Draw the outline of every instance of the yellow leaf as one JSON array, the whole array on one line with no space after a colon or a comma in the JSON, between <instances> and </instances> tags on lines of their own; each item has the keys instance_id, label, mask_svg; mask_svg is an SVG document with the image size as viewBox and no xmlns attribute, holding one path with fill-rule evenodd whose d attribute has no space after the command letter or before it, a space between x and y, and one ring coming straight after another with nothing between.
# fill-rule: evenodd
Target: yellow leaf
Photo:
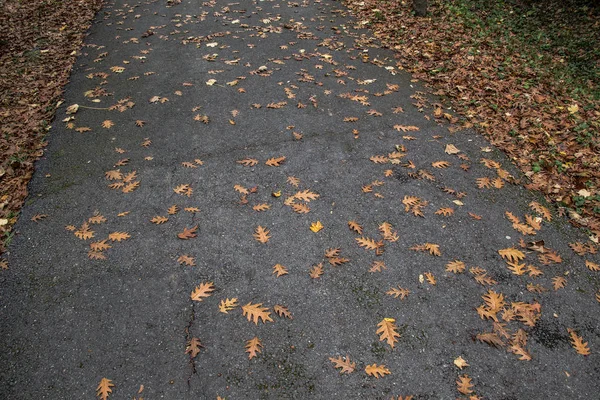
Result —
<instances>
[{"instance_id":1,"label":"yellow leaf","mask_svg":"<svg viewBox=\"0 0 600 400\"><path fill-rule=\"evenodd\" d=\"M320 221L319 221L312 223L310 227L310 230L316 233L323 229L324 227Z\"/></svg>"}]
</instances>

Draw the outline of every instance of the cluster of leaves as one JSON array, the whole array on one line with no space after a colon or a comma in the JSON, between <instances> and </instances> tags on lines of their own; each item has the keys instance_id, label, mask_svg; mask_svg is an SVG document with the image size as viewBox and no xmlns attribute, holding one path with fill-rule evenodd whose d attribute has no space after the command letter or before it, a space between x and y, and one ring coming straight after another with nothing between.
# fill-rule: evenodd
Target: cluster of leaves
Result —
<instances>
[{"instance_id":1,"label":"cluster of leaves","mask_svg":"<svg viewBox=\"0 0 600 400\"><path fill-rule=\"evenodd\" d=\"M30 1L6 0L0 10L0 81L0 96L3 100L0 118L0 255L11 237L11 231L27 193L27 185L33 173L33 162L43 155L46 135L75 58L75 53L80 48L83 37L93 17L102 4L102 0L74 2L64 0L54 1Z\"/></svg>"},{"instance_id":2,"label":"cluster of leaves","mask_svg":"<svg viewBox=\"0 0 600 400\"><path fill-rule=\"evenodd\" d=\"M547 4L521 9L521 2L500 1L491 3L477 0L430 1L430 17L424 18L414 17L410 2L384 2L368 0L363 2L347 2L347 6L357 15L361 26L370 26L384 45L397 51L398 64L434 88L437 94L450 101L463 118L462 125L466 128L475 128L486 134L494 144L508 153L530 180L527 187L541 191L565 210L574 223L587 227L597 236L600 232L600 181L596 171L600 163L597 154L600 144L600 103L593 93L599 93L598 71L599 53L593 44L600 40L596 27L598 8L582 7L573 1ZM433 110L443 119L444 114L438 105ZM427 101L419 101L419 107L428 107ZM570 22L567 30L564 25L566 16ZM554 71L563 71L559 77ZM482 185L492 184L483 180Z\"/></svg>"}]
</instances>

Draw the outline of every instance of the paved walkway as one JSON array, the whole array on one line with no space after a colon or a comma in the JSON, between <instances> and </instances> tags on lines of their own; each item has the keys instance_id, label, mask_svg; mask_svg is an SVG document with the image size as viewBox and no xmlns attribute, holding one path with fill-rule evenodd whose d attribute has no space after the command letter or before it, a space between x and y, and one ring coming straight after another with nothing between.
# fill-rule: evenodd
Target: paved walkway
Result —
<instances>
[{"instance_id":1,"label":"paved walkway","mask_svg":"<svg viewBox=\"0 0 600 400\"><path fill-rule=\"evenodd\" d=\"M599 274L594 246L578 246L579 256L567 245L588 239L542 205L544 200L513 183L521 177L508 160L474 132L458 131L448 121L453 111L438 109L419 84L395 66L393 52L380 49L336 1L222 1L108 1L93 26L52 129L48 151L39 165L9 255L10 269L0 273L2 361L0 392L5 399L92 399L103 377L114 383L109 399L331 399L386 399L412 395L414 399L451 399L472 394L488 399L591 399L598 395L600 334ZM571 344L580 338L592 352L584 357Z\"/></svg>"}]
</instances>

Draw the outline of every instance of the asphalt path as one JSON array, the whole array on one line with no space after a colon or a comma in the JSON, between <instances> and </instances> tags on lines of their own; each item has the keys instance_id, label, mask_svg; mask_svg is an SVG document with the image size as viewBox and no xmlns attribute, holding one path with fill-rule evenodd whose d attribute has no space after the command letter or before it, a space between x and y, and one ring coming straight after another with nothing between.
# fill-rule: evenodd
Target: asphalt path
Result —
<instances>
[{"instance_id":1,"label":"asphalt path","mask_svg":"<svg viewBox=\"0 0 600 400\"><path fill-rule=\"evenodd\" d=\"M114 383L108 399L387 399L408 396L418 399L484 398L489 399L600 399L600 318L598 257L584 232L573 228L538 194L523 189L524 179L505 156L476 133L453 126L454 111L437 106L438 100L395 63L393 51L380 48L367 27L350 16L338 1L111 1L99 12L82 49L50 133L49 146L30 184L30 194L8 252L9 270L0 271L1 351L0 391L2 399L93 399L103 377ZM265 321L249 322L241 307L250 304L268 308ZM572 343L577 337L588 343L589 355L578 354ZM399 334L390 341L376 332L383 323ZM220 301L236 298L238 304L226 313L219 310ZM253 358L245 346L256 337L262 346ZM374 364L390 374L376 378L365 371ZM353 373L340 373L330 358L346 362ZM254 236L260 226L270 231L265 244ZM508 249L518 259L510 266L499 251ZM568 245L578 242L586 245L579 256ZM194 337L202 347L185 352ZM278 264L287 274L273 273Z\"/></svg>"}]
</instances>

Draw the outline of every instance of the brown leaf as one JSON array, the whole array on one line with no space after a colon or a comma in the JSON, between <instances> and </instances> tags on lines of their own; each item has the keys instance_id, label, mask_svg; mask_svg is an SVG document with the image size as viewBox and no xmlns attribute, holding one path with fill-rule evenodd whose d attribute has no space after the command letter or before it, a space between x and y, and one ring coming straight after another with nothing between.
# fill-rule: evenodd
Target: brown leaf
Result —
<instances>
[{"instance_id":1,"label":"brown leaf","mask_svg":"<svg viewBox=\"0 0 600 400\"><path fill-rule=\"evenodd\" d=\"M362 226L355 221L354 222L353 220L348 222L348 225L350 229L351 230L361 235L362 235L363 230Z\"/></svg>"},{"instance_id":2,"label":"brown leaf","mask_svg":"<svg viewBox=\"0 0 600 400\"><path fill-rule=\"evenodd\" d=\"M180 264L184 264L188 266L195 266L195 260L193 257L186 255L182 255L178 257L177 262Z\"/></svg>"},{"instance_id":3,"label":"brown leaf","mask_svg":"<svg viewBox=\"0 0 600 400\"><path fill-rule=\"evenodd\" d=\"M267 243L271 237L270 234L269 236L270 232L268 229L261 227L263 226L258 226L255 231L253 235L256 240L262 243Z\"/></svg>"},{"instance_id":4,"label":"brown leaf","mask_svg":"<svg viewBox=\"0 0 600 400\"><path fill-rule=\"evenodd\" d=\"M186 347L185 354L189 354L191 359L193 359L199 354L200 350L200 348L205 347L201 344L200 340L196 337L192 337L188 342Z\"/></svg>"},{"instance_id":5,"label":"brown leaf","mask_svg":"<svg viewBox=\"0 0 600 400\"><path fill-rule=\"evenodd\" d=\"M275 305L273 308L275 313L281 317L284 318L293 319L293 317L289 311L288 308L282 305Z\"/></svg>"},{"instance_id":6,"label":"brown leaf","mask_svg":"<svg viewBox=\"0 0 600 400\"><path fill-rule=\"evenodd\" d=\"M276 264L273 268L273 274L276 274L277 277L288 274L286 267L280 264Z\"/></svg>"},{"instance_id":7,"label":"brown leaf","mask_svg":"<svg viewBox=\"0 0 600 400\"><path fill-rule=\"evenodd\" d=\"M215 289L213 282L204 282L199 285L192 291L190 296L191 300L200 302L204 300L206 298L212 295L212 293Z\"/></svg>"},{"instance_id":8,"label":"brown leaf","mask_svg":"<svg viewBox=\"0 0 600 400\"><path fill-rule=\"evenodd\" d=\"M311 268L309 272L309 276L313 279L318 279L323 273L323 264L321 263L317 265L316 265Z\"/></svg>"},{"instance_id":9,"label":"brown leaf","mask_svg":"<svg viewBox=\"0 0 600 400\"><path fill-rule=\"evenodd\" d=\"M397 332L397 328L395 324L395 319L389 318L384 318L378 325L379 328L376 333L380 335L380 341L386 340L388 344L393 350L395 343L399 340L395 339L401 335Z\"/></svg>"},{"instance_id":10,"label":"brown leaf","mask_svg":"<svg viewBox=\"0 0 600 400\"><path fill-rule=\"evenodd\" d=\"M238 299L236 298L231 298L233 299L226 298L225 300L221 300L220 304L219 305L219 311L226 314L233 309L238 306Z\"/></svg>"},{"instance_id":11,"label":"brown leaf","mask_svg":"<svg viewBox=\"0 0 600 400\"><path fill-rule=\"evenodd\" d=\"M457 386L457 390L461 393L467 395L473 393L473 385L471 382L471 378L467 376L469 375L463 374L465 375L460 376L456 382Z\"/></svg>"},{"instance_id":12,"label":"brown leaf","mask_svg":"<svg viewBox=\"0 0 600 400\"><path fill-rule=\"evenodd\" d=\"M248 340L245 347L246 347L246 352L249 353L249 359L253 359L252 358L257 356L257 353L261 353L262 344L259 338L258 337L254 337L253 339Z\"/></svg>"},{"instance_id":13,"label":"brown leaf","mask_svg":"<svg viewBox=\"0 0 600 400\"><path fill-rule=\"evenodd\" d=\"M568 328L568 331L571 338L571 343L573 347L579 355L580 354L586 356L591 354L591 352L588 346L588 342L584 342L582 337L577 334L577 332L570 328Z\"/></svg>"},{"instance_id":14,"label":"brown leaf","mask_svg":"<svg viewBox=\"0 0 600 400\"><path fill-rule=\"evenodd\" d=\"M150 221L155 224L162 224L167 222L168 221L168 217L156 216L150 220Z\"/></svg>"},{"instance_id":15,"label":"brown leaf","mask_svg":"<svg viewBox=\"0 0 600 400\"><path fill-rule=\"evenodd\" d=\"M131 236L126 232L114 232L110 234L109 233L108 237L110 240L114 242L115 241L119 242L131 238Z\"/></svg>"},{"instance_id":16,"label":"brown leaf","mask_svg":"<svg viewBox=\"0 0 600 400\"><path fill-rule=\"evenodd\" d=\"M356 363L351 361L348 355L347 355L344 360L341 356L337 358L330 357L329 359L333 364L334 362L334 368L339 369L340 369L340 374L346 373L347 374L353 373L356 367Z\"/></svg>"},{"instance_id":17,"label":"brown leaf","mask_svg":"<svg viewBox=\"0 0 600 400\"><path fill-rule=\"evenodd\" d=\"M367 375L373 376L378 379L382 377L391 373L382 363L382 365L372 364L373 365L368 365L365 367L365 371Z\"/></svg>"},{"instance_id":18,"label":"brown leaf","mask_svg":"<svg viewBox=\"0 0 600 400\"><path fill-rule=\"evenodd\" d=\"M277 157L268 159L265 163L266 165L275 167L279 167L286 159L285 155L280 157Z\"/></svg>"},{"instance_id":19,"label":"brown leaf","mask_svg":"<svg viewBox=\"0 0 600 400\"><path fill-rule=\"evenodd\" d=\"M190 228L184 227L183 231L177 235L179 239L186 240L197 237L196 233L198 228L198 225L193 226L195 227Z\"/></svg>"},{"instance_id":20,"label":"brown leaf","mask_svg":"<svg viewBox=\"0 0 600 400\"><path fill-rule=\"evenodd\" d=\"M112 387L116 386L112 383L112 381L106 378L102 378L98 385L96 389L97 393L96 395L102 400L107 400L111 392L112 394Z\"/></svg>"},{"instance_id":21,"label":"brown leaf","mask_svg":"<svg viewBox=\"0 0 600 400\"><path fill-rule=\"evenodd\" d=\"M264 323L269 322L274 322L270 316L271 313L268 311L269 309L265 307L261 307L262 303L253 304L250 302L242 307L243 316L247 317L248 321L253 321L257 326L260 319Z\"/></svg>"}]
</instances>

